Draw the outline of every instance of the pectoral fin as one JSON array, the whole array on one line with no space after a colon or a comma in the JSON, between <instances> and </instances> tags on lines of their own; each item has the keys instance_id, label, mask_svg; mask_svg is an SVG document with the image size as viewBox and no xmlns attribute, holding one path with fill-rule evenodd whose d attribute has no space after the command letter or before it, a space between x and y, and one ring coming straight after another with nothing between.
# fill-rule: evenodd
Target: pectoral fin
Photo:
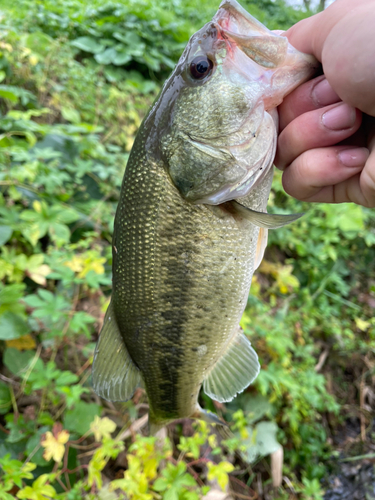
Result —
<instances>
[{"instance_id":1,"label":"pectoral fin","mask_svg":"<svg viewBox=\"0 0 375 500\"><path fill-rule=\"evenodd\" d=\"M110 401L126 401L130 399L141 382L141 378L139 370L134 364L128 352L117 324L113 309L111 302L106 313L103 325L95 351L92 372L93 390L101 397Z\"/></svg>"},{"instance_id":2,"label":"pectoral fin","mask_svg":"<svg viewBox=\"0 0 375 500\"><path fill-rule=\"evenodd\" d=\"M298 219L304 215L303 213L291 214L287 215L281 214L269 214L265 212L258 212L244 206L232 199L231 203L235 211L242 217L259 227L267 229L274 229L282 227Z\"/></svg>"},{"instance_id":3,"label":"pectoral fin","mask_svg":"<svg viewBox=\"0 0 375 500\"><path fill-rule=\"evenodd\" d=\"M231 401L236 395L244 390L247 386L253 382L259 373L260 367L257 354L251 346L250 341L242 334L240 329L238 329L223 353L212 369L203 383L203 388L205 393L216 401L223 402Z\"/></svg>"},{"instance_id":4,"label":"pectoral fin","mask_svg":"<svg viewBox=\"0 0 375 500\"><path fill-rule=\"evenodd\" d=\"M258 239L255 256L254 267L254 271L258 268L263 258L265 250L267 245L268 237L268 229L266 229L261 227L259 231Z\"/></svg>"}]
</instances>

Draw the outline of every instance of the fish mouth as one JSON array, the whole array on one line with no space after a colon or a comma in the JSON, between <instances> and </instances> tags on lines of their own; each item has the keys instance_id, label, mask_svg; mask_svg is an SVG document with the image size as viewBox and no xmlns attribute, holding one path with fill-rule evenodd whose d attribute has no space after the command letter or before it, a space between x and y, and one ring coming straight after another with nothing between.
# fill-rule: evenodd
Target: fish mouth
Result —
<instances>
[{"instance_id":1,"label":"fish mouth","mask_svg":"<svg viewBox=\"0 0 375 500\"><path fill-rule=\"evenodd\" d=\"M287 56L288 50L288 39L272 32L254 18L235 0L223 0L213 20L219 27L222 37L239 48L241 51L258 64L265 68L273 69L283 64Z\"/></svg>"},{"instance_id":2,"label":"fish mouth","mask_svg":"<svg viewBox=\"0 0 375 500\"><path fill-rule=\"evenodd\" d=\"M263 99L265 106L265 110L271 109L278 106L286 95L299 85L314 75L320 66L319 62L312 56L300 52L292 46L282 32L274 32L268 29L243 8L236 0L223 0L212 20L218 31L220 39L226 42L228 53L224 66L228 77L233 73L233 69L251 83L258 82L263 88L267 88Z\"/></svg>"}]
</instances>

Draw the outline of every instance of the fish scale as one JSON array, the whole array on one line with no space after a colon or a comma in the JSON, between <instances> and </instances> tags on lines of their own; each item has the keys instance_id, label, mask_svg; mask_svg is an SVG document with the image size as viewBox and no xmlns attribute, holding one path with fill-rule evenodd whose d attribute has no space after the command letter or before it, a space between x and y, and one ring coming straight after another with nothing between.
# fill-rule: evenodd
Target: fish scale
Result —
<instances>
[{"instance_id":1,"label":"fish scale","mask_svg":"<svg viewBox=\"0 0 375 500\"><path fill-rule=\"evenodd\" d=\"M196 417L215 422L220 421L200 408L198 398L201 386L207 394L218 401L229 401L248 386L258 375L260 367L257 355L238 325L246 304L254 269L260 264L266 244L268 228L282 227L301 215L267 215L266 208L272 181L277 132L277 115L273 109L289 91L313 74L317 63L288 45L284 38L274 34L255 20L234 0L224 0L215 18L192 37L179 62L141 126L133 146L126 169L114 225L113 248L113 284L112 297L94 355L93 387L100 396L113 401L130 399L136 388L143 382L149 399L151 432L180 417Z\"/></svg>"}]
</instances>

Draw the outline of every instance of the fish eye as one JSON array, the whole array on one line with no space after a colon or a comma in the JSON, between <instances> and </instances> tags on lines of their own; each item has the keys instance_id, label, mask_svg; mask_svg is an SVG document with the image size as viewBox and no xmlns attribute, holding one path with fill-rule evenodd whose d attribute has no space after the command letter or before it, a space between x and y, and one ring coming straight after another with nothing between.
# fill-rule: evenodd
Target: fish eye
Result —
<instances>
[{"instance_id":1,"label":"fish eye","mask_svg":"<svg viewBox=\"0 0 375 500\"><path fill-rule=\"evenodd\" d=\"M213 67L213 63L206 55L201 55L194 58L189 67L191 76L196 80L200 80L207 76L211 73Z\"/></svg>"}]
</instances>

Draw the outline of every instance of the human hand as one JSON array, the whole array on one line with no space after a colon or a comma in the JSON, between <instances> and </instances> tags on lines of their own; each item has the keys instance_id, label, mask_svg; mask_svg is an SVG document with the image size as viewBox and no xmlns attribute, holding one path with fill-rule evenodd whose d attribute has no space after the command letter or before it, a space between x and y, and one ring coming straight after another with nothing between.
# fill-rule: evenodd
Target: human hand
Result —
<instances>
[{"instance_id":1,"label":"human hand","mask_svg":"<svg viewBox=\"0 0 375 500\"><path fill-rule=\"evenodd\" d=\"M275 165L283 171L283 185L286 192L300 200L331 203L352 202L369 207L375 207L375 55L374 28L375 0L337 0L324 11L293 26L286 34L291 44L301 51L312 54L322 63L324 74L302 85L285 98L279 107L280 131Z\"/></svg>"}]
</instances>

